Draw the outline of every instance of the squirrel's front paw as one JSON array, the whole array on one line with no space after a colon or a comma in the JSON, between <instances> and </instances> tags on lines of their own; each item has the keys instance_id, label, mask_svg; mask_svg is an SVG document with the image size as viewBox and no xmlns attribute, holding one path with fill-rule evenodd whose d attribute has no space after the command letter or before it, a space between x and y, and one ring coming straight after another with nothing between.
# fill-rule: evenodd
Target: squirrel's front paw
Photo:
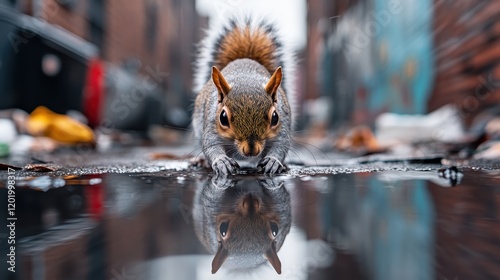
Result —
<instances>
[{"instance_id":1,"label":"squirrel's front paw","mask_svg":"<svg viewBox=\"0 0 500 280\"><path fill-rule=\"evenodd\" d=\"M190 167L194 167L207 168L207 169L211 167L210 166L204 156L197 156L199 157L194 157L189 160L189 163Z\"/></svg>"},{"instance_id":2,"label":"squirrel's front paw","mask_svg":"<svg viewBox=\"0 0 500 280\"><path fill-rule=\"evenodd\" d=\"M229 156L224 155L219 157L214 160L212 164L212 168L215 172L217 174L222 174L226 175L235 173L236 171L239 167L238 163L233 159L228 157Z\"/></svg>"},{"instance_id":3,"label":"squirrel's front paw","mask_svg":"<svg viewBox=\"0 0 500 280\"><path fill-rule=\"evenodd\" d=\"M270 177L272 178L268 178L261 180L259 180L259 184L265 188L269 190L276 190L284 186L284 181L280 180L279 180L275 177Z\"/></svg>"},{"instance_id":4,"label":"squirrel's front paw","mask_svg":"<svg viewBox=\"0 0 500 280\"><path fill-rule=\"evenodd\" d=\"M259 162L258 167L263 173L270 174L280 173L286 171L286 168L277 158L273 157L265 157Z\"/></svg>"},{"instance_id":5,"label":"squirrel's front paw","mask_svg":"<svg viewBox=\"0 0 500 280\"><path fill-rule=\"evenodd\" d=\"M213 186L217 189L226 189L230 187L234 187L236 185L237 181L229 177L217 175L214 177L213 177L211 181Z\"/></svg>"}]
</instances>

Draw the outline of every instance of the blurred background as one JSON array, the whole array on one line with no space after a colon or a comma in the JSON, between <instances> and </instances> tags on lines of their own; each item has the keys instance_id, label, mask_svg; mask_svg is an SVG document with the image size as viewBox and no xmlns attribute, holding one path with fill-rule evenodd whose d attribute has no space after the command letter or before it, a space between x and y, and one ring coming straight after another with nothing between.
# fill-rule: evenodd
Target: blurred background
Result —
<instances>
[{"instance_id":1,"label":"blurred background","mask_svg":"<svg viewBox=\"0 0 500 280\"><path fill-rule=\"evenodd\" d=\"M498 104L500 79L500 2L492 0L471 1L429 0L358 0L261 1L221 0L217 1L199 0L143 0L126 2L115 0L0 0L0 109L19 108L30 114L36 107L42 105L57 113L63 114L73 110L81 113L91 127L107 126L134 131L146 131L153 125L186 128L190 122L190 112L194 95L192 88L193 62L196 56L196 46L210 22L236 10L250 10L258 14L268 14L276 20L284 31L285 38L294 45L300 64L295 78L298 88L300 119L298 129L307 129L311 132L360 124L373 125L375 118L384 112L424 114L448 104L455 104L461 119L470 125L478 114Z\"/></svg>"},{"instance_id":2,"label":"blurred background","mask_svg":"<svg viewBox=\"0 0 500 280\"><path fill-rule=\"evenodd\" d=\"M288 158L293 172L285 185L291 193L297 231L290 234L290 249L282 253L289 270L282 279L331 279L332 274L349 279L499 279L500 189L500 2L496 0L132 0L0 0L0 170L16 169L18 214L18 275L6 273L12 279L159 279L154 277L128 277L130 263L167 257L151 265L161 273L171 272L168 279L193 279L195 274L208 275L211 259L195 237L190 216L197 179L208 180L209 171L192 172L186 160L200 151L189 147L184 150L173 144L195 144L187 140L193 102L193 67L199 42L210 24L240 10L273 18L297 54L298 69L294 78L297 87L298 123L294 136L303 150L292 149ZM306 260L316 243L310 241L323 240L336 251L334 258ZM438 168L454 165L453 176L441 169L439 177L454 176L454 184L437 184ZM203 255L203 266L192 265L198 261L183 258L186 254ZM425 170L423 178L407 169ZM0 193L7 202L7 189L0 186ZM384 168L403 172L373 173ZM7 177L7 172L0 172L0 185ZM494 159L491 165L473 160ZM381 157L357 157L379 153ZM143 148L142 143L161 145ZM459 187L453 188L461 178L465 178ZM0 236L7 237L5 226ZM8 248L0 242L0 251Z\"/></svg>"}]
</instances>

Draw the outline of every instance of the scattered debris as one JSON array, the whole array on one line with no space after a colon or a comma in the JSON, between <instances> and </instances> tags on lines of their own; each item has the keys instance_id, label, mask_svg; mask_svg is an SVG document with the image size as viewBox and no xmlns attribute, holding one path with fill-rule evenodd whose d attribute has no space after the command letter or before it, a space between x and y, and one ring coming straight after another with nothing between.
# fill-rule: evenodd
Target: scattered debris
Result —
<instances>
[{"instance_id":1,"label":"scattered debris","mask_svg":"<svg viewBox=\"0 0 500 280\"><path fill-rule=\"evenodd\" d=\"M486 133L493 136L500 136L500 117L495 117L488 122L485 128Z\"/></svg>"},{"instance_id":2,"label":"scattered debris","mask_svg":"<svg viewBox=\"0 0 500 280\"><path fill-rule=\"evenodd\" d=\"M473 157L475 159L500 159L500 141L490 141L484 143L477 148L476 152Z\"/></svg>"},{"instance_id":3,"label":"scattered debris","mask_svg":"<svg viewBox=\"0 0 500 280\"><path fill-rule=\"evenodd\" d=\"M391 113L385 113L379 116L376 121L376 132L378 143L387 144L397 142L413 143L417 142L428 141L455 142L459 141L465 137L465 133L462 119L459 110L454 105L446 105L435 111L426 115L406 115Z\"/></svg>"},{"instance_id":4,"label":"scattered debris","mask_svg":"<svg viewBox=\"0 0 500 280\"><path fill-rule=\"evenodd\" d=\"M187 158L188 157L176 155L171 153L168 153L164 152L166 153L154 153L150 154L150 158L153 160L183 160Z\"/></svg>"},{"instance_id":5,"label":"scattered debris","mask_svg":"<svg viewBox=\"0 0 500 280\"><path fill-rule=\"evenodd\" d=\"M0 119L0 132L1 130L0 139L0 157L7 157L10 153L10 144L14 141L17 136L17 133L14 122L8 119Z\"/></svg>"},{"instance_id":6,"label":"scattered debris","mask_svg":"<svg viewBox=\"0 0 500 280\"><path fill-rule=\"evenodd\" d=\"M155 143L162 145L169 145L181 143L184 137L185 131L165 126L151 125L148 131L148 137Z\"/></svg>"},{"instance_id":7,"label":"scattered debris","mask_svg":"<svg viewBox=\"0 0 500 280\"><path fill-rule=\"evenodd\" d=\"M45 163L30 163L32 164L28 164L23 168L27 171L42 172L49 172L56 171L62 168L61 166L57 164Z\"/></svg>"},{"instance_id":8,"label":"scattered debris","mask_svg":"<svg viewBox=\"0 0 500 280\"><path fill-rule=\"evenodd\" d=\"M66 184L65 180L59 177L54 178L45 175L45 176L36 177L27 179L28 180L20 180L17 184L17 186L21 186L19 187L25 186L38 190L45 191L49 190L51 188L59 188L65 186Z\"/></svg>"},{"instance_id":9,"label":"scattered debris","mask_svg":"<svg viewBox=\"0 0 500 280\"><path fill-rule=\"evenodd\" d=\"M377 140L370 129L365 126L360 126L352 129L346 134L340 137L340 139L336 142L335 147L336 148L343 151L353 152L357 154L365 155L384 152L387 150L380 146Z\"/></svg>"},{"instance_id":10,"label":"scattered debris","mask_svg":"<svg viewBox=\"0 0 500 280\"><path fill-rule=\"evenodd\" d=\"M65 115L58 114L45 107L40 106L33 111L28 118L26 125L29 133L34 136L45 136L59 142L67 144L90 143L94 143L95 139L94 132L88 126L77 121Z\"/></svg>"},{"instance_id":11,"label":"scattered debris","mask_svg":"<svg viewBox=\"0 0 500 280\"><path fill-rule=\"evenodd\" d=\"M456 166L452 166L450 167L442 168L438 170L439 177L442 178L446 179L450 182L451 186L455 186L460 183L463 177L463 173L460 172Z\"/></svg>"},{"instance_id":12,"label":"scattered debris","mask_svg":"<svg viewBox=\"0 0 500 280\"><path fill-rule=\"evenodd\" d=\"M33 177L23 178L19 179L16 183L16 187L28 187L37 190L44 191L44 192L55 188L59 188L70 185L74 185L89 186L96 185L102 183L102 178L86 178L75 176L54 177L54 176L43 175L39 177Z\"/></svg>"},{"instance_id":13,"label":"scattered debris","mask_svg":"<svg viewBox=\"0 0 500 280\"><path fill-rule=\"evenodd\" d=\"M7 157L8 156L10 152L10 148L8 144L4 143L0 143L0 158L5 157Z\"/></svg>"}]
</instances>

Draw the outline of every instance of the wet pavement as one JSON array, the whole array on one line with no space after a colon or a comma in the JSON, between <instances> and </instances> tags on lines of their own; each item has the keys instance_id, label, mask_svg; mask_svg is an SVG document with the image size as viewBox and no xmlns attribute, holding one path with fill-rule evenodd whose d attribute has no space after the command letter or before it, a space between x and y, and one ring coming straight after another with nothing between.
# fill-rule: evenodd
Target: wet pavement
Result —
<instances>
[{"instance_id":1,"label":"wet pavement","mask_svg":"<svg viewBox=\"0 0 500 280\"><path fill-rule=\"evenodd\" d=\"M93 161L91 156L72 166L67 160L61 169L50 172L16 171L16 273L1 271L2 279L128 279L451 279L500 279L500 170L493 163L474 166L469 162L455 168L444 168L439 158L405 160L366 158L355 161L339 158L327 165L308 167L292 163L287 174L271 177L254 174L249 170L227 178L214 176L208 171L186 169L187 160L164 160L148 161L140 150L107 158L107 162ZM2 241L0 261L5 264L8 245ZM0 190L1 201L7 201L7 190L4 184ZM131 153L138 154L133 162L122 161ZM2 183L8 171L1 171ZM9 233L3 228L1 235L6 237ZM7 220L6 212L2 211L2 220Z\"/></svg>"}]
</instances>

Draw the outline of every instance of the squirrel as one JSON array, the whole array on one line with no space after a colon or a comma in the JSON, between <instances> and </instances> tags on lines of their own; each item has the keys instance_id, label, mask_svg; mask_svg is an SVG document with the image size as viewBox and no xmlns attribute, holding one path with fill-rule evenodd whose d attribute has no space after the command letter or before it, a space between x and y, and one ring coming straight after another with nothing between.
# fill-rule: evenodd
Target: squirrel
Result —
<instances>
[{"instance_id":1,"label":"squirrel","mask_svg":"<svg viewBox=\"0 0 500 280\"><path fill-rule=\"evenodd\" d=\"M196 84L195 91L200 93L196 97L192 121L195 138L200 142L201 148L207 162L217 174L233 174L239 169L239 164L235 159L253 162L258 162L257 167L261 172L268 174L280 173L286 170L284 160L291 144L290 134L293 121L292 107L289 101L293 91L292 73L294 68L291 49L286 47L277 29L276 25L266 20L249 18L230 18L222 27L214 28L209 32L202 45L195 75Z\"/></svg>"},{"instance_id":2,"label":"squirrel","mask_svg":"<svg viewBox=\"0 0 500 280\"><path fill-rule=\"evenodd\" d=\"M290 195L283 182L276 177L261 179L247 179L239 180L224 176L218 176L208 180L201 180L197 183L192 212L196 236L209 251L214 254L212 262L212 273L216 273L223 265L229 271L241 271L252 270L268 263L273 267L277 274L281 274L281 262L277 253L282 246L290 230L292 222L291 200Z\"/></svg>"}]
</instances>

